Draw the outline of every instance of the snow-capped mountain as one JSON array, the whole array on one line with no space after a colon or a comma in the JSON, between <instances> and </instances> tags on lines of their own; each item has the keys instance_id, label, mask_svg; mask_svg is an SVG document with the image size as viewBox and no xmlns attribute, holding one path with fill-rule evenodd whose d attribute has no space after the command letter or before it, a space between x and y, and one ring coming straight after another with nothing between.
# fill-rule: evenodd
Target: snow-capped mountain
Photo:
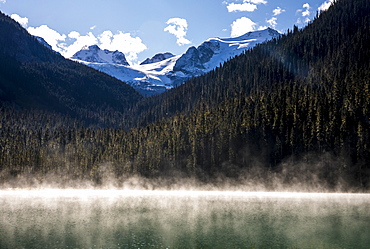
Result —
<instances>
[{"instance_id":1,"label":"snow-capped mountain","mask_svg":"<svg viewBox=\"0 0 370 249\"><path fill-rule=\"evenodd\" d=\"M141 63L140 65L142 65L154 63L159 62L165 60L174 56L176 56L171 53L168 52L164 53L160 53L155 55L151 58L148 58Z\"/></svg>"},{"instance_id":2,"label":"snow-capped mountain","mask_svg":"<svg viewBox=\"0 0 370 249\"><path fill-rule=\"evenodd\" d=\"M130 66L125 59L123 54L117 51L113 52L101 49L96 45L84 48L75 54L71 59L75 60L124 81L132 86L144 95L147 96L161 93L165 91L181 84L188 79L208 72L217 67L229 59L238 55L260 43L277 37L281 34L270 28L258 31L250 32L238 37L228 38L212 38L207 40L197 47L191 47L182 55L175 56L170 53L158 54L149 59L149 58L139 65L134 65ZM119 53L119 57L113 57Z\"/></svg>"},{"instance_id":3,"label":"snow-capped mountain","mask_svg":"<svg viewBox=\"0 0 370 249\"><path fill-rule=\"evenodd\" d=\"M76 60L88 62L116 64L129 66L129 64L126 60L125 55L117 50L116 51L102 50L96 45L91 45L93 46L86 46L76 53L70 58Z\"/></svg>"},{"instance_id":4,"label":"snow-capped mountain","mask_svg":"<svg viewBox=\"0 0 370 249\"><path fill-rule=\"evenodd\" d=\"M268 27L267 29L259 31L249 32L241 36L232 38L211 38L204 42L197 48L193 47L189 48L185 54L178 59L174 67L174 71L181 71L190 76L194 76L211 71L222 63L233 57L240 54L244 51L253 47L257 44L269 40L273 38L277 38L280 34L276 31Z\"/></svg>"}]
</instances>

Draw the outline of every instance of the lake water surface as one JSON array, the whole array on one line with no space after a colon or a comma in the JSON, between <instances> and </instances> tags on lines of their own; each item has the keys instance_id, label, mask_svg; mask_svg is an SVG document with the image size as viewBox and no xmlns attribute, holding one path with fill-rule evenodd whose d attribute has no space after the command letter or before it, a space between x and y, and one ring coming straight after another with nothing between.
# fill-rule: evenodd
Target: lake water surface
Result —
<instances>
[{"instance_id":1,"label":"lake water surface","mask_svg":"<svg viewBox=\"0 0 370 249\"><path fill-rule=\"evenodd\" d=\"M182 191L135 191L113 190L21 190L0 190L0 248L370 248L370 194L320 194L248 192Z\"/></svg>"}]
</instances>

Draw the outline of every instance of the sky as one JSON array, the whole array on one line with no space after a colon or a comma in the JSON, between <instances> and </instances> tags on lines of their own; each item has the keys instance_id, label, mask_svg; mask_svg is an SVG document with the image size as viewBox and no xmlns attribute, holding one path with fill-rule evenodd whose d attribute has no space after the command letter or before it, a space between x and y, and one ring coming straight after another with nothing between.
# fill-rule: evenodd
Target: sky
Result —
<instances>
[{"instance_id":1,"label":"sky","mask_svg":"<svg viewBox=\"0 0 370 249\"><path fill-rule=\"evenodd\" d=\"M102 49L107 49L113 51L118 50L124 53L130 65L137 64L158 53L170 52L176 55L182 54L191 46L198 46L205 40L215 37L235 37L245 33L271 27L284 34L295 25L299 27L305 27L321 11L325 11L334 0L0 0L0 11L10 16L21 24L30 34L42 37L57 51L66 57L70 57L84 46L97 45Z\"/></svg>"}]
</instances>

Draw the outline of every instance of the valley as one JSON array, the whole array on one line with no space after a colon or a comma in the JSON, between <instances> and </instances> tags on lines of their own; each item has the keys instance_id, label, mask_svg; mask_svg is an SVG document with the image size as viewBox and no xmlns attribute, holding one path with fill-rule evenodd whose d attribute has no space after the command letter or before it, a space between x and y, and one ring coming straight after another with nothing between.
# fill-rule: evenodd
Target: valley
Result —
<instances>
[{"instance_id":1,"label":"valley","mask_svg":"<svg viewBox=\"0 0 370 249\"><path fill-rule=\"evenodd\" d=\"M141 177L145 179L166 179L170 185L181 179L194 179L203 183L222 184L220 179L250 186L262 186L272 191L279 186L296 186L305 191L320 189L335 192L367 192L370 185L370 34L370 3L366 0L339 0L302 29L295 26L282 35L269 28L233 38L211 38L197 47L191 47L182 55L157 55L142 65L128 65L122 53L100 49L96 46L86 48L72 60L52 51L32 36L19 24L4 14L0 15L0 62L0 185L12 188L23 182L32 186L45 183L65 187L74 182L86 182L96 187L111 183L122 182L131 177Z\"/></svg>"}]
</instances>

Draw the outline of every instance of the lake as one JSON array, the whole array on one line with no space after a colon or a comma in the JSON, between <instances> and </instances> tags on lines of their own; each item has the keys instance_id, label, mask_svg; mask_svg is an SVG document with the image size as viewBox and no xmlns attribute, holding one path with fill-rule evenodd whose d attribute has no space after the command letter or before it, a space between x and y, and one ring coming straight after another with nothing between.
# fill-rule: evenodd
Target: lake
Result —
<instances>
[{"instance_id":1,"label":"lake","mask_svg":"<svg viewBox=\"0 0 370 249\"><path fill-rule=\"evenodd\" d=\"M370 248L370 194L334 194L300 193L196 191L140 191L118 190L66 190L46 189L42 190L0 190L0 248Z\"/></svg>"}]
</instances>

